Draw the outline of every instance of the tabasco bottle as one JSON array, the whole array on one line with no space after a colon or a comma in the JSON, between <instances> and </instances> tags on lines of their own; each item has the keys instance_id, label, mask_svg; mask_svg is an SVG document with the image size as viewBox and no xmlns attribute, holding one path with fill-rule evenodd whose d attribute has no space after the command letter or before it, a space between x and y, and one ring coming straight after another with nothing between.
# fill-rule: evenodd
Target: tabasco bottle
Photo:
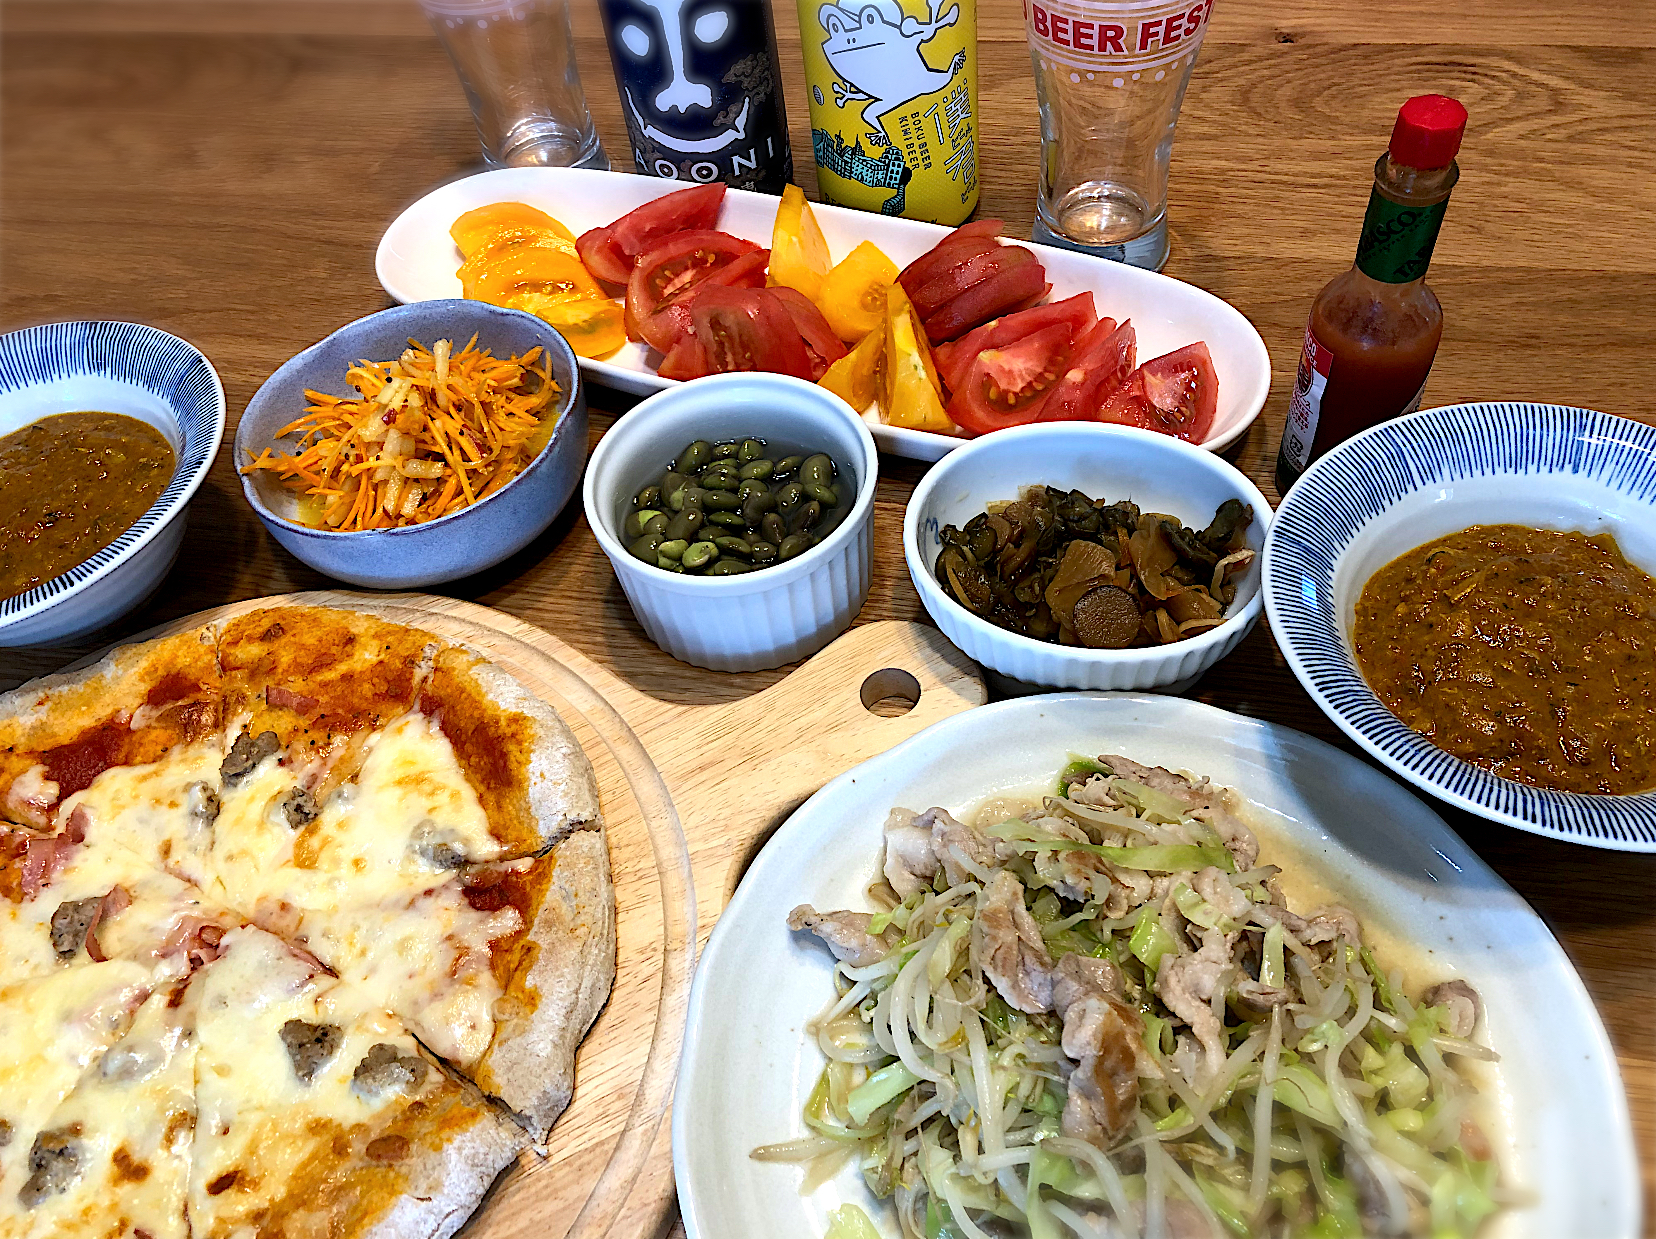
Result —
<instances>
[{"instance_id":1,"label":"tabasco bottle","mask_svg":"<svg viewBox=\"0 0 1656 1239\"><path fill-rule=\"evenodd\" d=\"M1372 191L1353 267L1324 287L1313 303L1277 464L1277 488L1284 493L1318 455L1363 429L1416 410L1442 334L1442 307L1424 279L1452 188L1460 175L1455 161L1468 117L1460 102L1438 94L1411 97L1400 109L1387 152L1377 160Z\"/></svg>"}]
</instances>

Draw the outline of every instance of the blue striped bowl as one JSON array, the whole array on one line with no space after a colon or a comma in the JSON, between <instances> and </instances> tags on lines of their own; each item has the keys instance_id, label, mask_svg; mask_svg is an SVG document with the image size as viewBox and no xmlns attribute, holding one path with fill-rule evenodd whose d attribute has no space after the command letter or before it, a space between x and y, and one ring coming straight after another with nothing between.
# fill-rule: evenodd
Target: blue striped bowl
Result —
<instances>
[{"instance_id":1,"label":"blue striped bowl","mask_svg":"<svg viewBox=\"0 0 1656 1239\"><path fill-rule=\"evenodd\" d=\"M1405 779L1468 812L1536 834L1607 849L1656 853L1656 793L1624 796L1586 795L1537 789L1497 776L1450 755L1400 722L1380 701L1357 670L1350 638L1356 600L1372 572L1414 547L1472 525L1505 523L1613 535L1631 563L1656 572L1656 428L1590 410L1528 403L1478 403L1430 409L1373 428L1340 445L1314 464L1290 491L1277 511L1263 554L1263 587L1269 624L1294 673L1327 714L1355 741Z\"/></svg>"},{"instance_id":2,"label":"blue striped bowl","mask_svg":"<svg viewBox=\"0 0 1656 1239\"><path fill-rule=\"evenodd\" d=\"M17 596L0 600L0 647L63 642L108 624L138 605L158 586L178 554L185 527L185 508L211 466L224 432L226 405L220 377L202 353L178 337L145 325L111 321L76 321L38 326L0 335L0 437L51 413L101 411L132 415L157 429L173 448L178 462L168 487L136 523L112 543L69 571Z\"/></svg>"}]
</instances>

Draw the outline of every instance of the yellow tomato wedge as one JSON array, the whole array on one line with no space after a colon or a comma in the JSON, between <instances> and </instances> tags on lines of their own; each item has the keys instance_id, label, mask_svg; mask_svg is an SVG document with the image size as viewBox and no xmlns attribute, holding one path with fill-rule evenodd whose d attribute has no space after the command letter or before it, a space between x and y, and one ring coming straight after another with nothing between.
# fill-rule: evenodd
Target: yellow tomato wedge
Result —
<instances>
[{"instance_id":1,"label":"yellow tomato wedge","mask_svg":"<svg viewBox=\"0 0 1656 1239\"><path fill-rule=\"evenodd\" d=\"M956 432L955 424L946 416L940 396L941 388L925 332L920 326L912 305L900 285L893 284L887 294L881 411L886 422L891 425L946 434Z\"/></svg>"},{"instance_id":2,"label":"yellow tomato wedge","mask_svg":"<svg viewBox=\"0 0 1656 1239\"><path fill-rule=\"evenodd\" d=\"M487 205L463 214L451 225L450 233L464 257L468 259L488 245L495 234L507 230L545 232L574 246L575 236L558 220L535 208L519 202L502 202Z\"/></svg>"},{"instance_id":3,"label":"yellow tomato wedge","mask_svg":"<svg viewBox=\"0 0 1656 1239\"><path fill-rule=\"evenodd\" d=\"M464 297L505 305L508 298L531 292L562 300L586 298L609 300L576 255L566 250L542 247L512 247L497 253L487 249L459 269Z\"/></svg>"},{"instance_id":4,"label":"yellow tomato wedge","mask_svg":"<svg viewBox=\"0 0 1656 1239\"><path fill-rule=\"evenodd\" d=\"M879 394L880 362L884 353L885 334L883 330L871 330L843 357L831 364L819 383L844 400L859 413L866 411Z\"/></svg>"},{"instance_id":5,"label":"yellow tomato wedge","mask_svg":"<svg viewBox=\"0 0 1656 1239\"><path fill-rule=\"evenodd\" d=\"M883 324L886 290L894 284L899 274L897 265L869 241L860 243L826 274L816 300L830 326L843 341L851 343L861 340Z\"/></svg>"},{"instance_id":6,"label":"yellow tomato wedge","mask_svg":"<svg viewBox=\"0 0 1656 1239\"><path fill-rule=\"evenodd\" d=\"M544 319L563 336L578 356L593 358L602 357L614 352L626 342L622 305L609 299L544 299L539 293L524 293L507 301L508 308L523 309Z\"/></svg>"},{"instance_id":7,"label":"yellow tomato wedge","mask_svg":"<svg viewBox=\"0 0 1656 1239\"><path fill-rule=\"evenodd\" d=\"M808 202L799 187L789 184L784 190L775 220L769 266L768 285L792 287L818 304L823 282L829 271L830 261L828 247Z\"/></svg>"}]
</instances>

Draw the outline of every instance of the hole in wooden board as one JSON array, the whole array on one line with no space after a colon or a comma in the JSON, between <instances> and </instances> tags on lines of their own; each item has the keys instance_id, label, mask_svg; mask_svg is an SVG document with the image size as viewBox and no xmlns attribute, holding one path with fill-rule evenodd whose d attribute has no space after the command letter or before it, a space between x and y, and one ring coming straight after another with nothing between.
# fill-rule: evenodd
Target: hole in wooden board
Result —
<instances>
[{"instance_id":1,"label":"hole in wooden board","mask_svg":"<svg viewBox=\"0 0 1656 1239\"><path fill-rule=\"evenodd\" d=\"M917 678L902 668L888 667L874 672L867 676L861 685L860 698L866 710L880 717L899 717L911 711L918 703L922 690Z\"/></svg>"}]
</instances>

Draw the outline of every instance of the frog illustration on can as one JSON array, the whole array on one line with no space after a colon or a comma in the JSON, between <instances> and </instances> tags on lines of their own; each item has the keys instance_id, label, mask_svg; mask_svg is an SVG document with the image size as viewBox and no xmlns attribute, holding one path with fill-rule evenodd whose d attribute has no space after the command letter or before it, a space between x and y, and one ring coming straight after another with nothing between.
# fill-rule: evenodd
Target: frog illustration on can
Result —
<instances>
[{"instance_id":1,"label":"frog illustration on can","mask_svg":"<svg viewBox=\"0 0 1656 1239\"><path fill-rule=\"evenodd\" d=\"M798 0L811 98L813 145L825 197L843 204L948 223L966 218L976 201L975 70L975 0L920 0L920 15L905 10L903 0ZM881 201L869 191L890 193Z\"/></svg>"}]
</instances>

